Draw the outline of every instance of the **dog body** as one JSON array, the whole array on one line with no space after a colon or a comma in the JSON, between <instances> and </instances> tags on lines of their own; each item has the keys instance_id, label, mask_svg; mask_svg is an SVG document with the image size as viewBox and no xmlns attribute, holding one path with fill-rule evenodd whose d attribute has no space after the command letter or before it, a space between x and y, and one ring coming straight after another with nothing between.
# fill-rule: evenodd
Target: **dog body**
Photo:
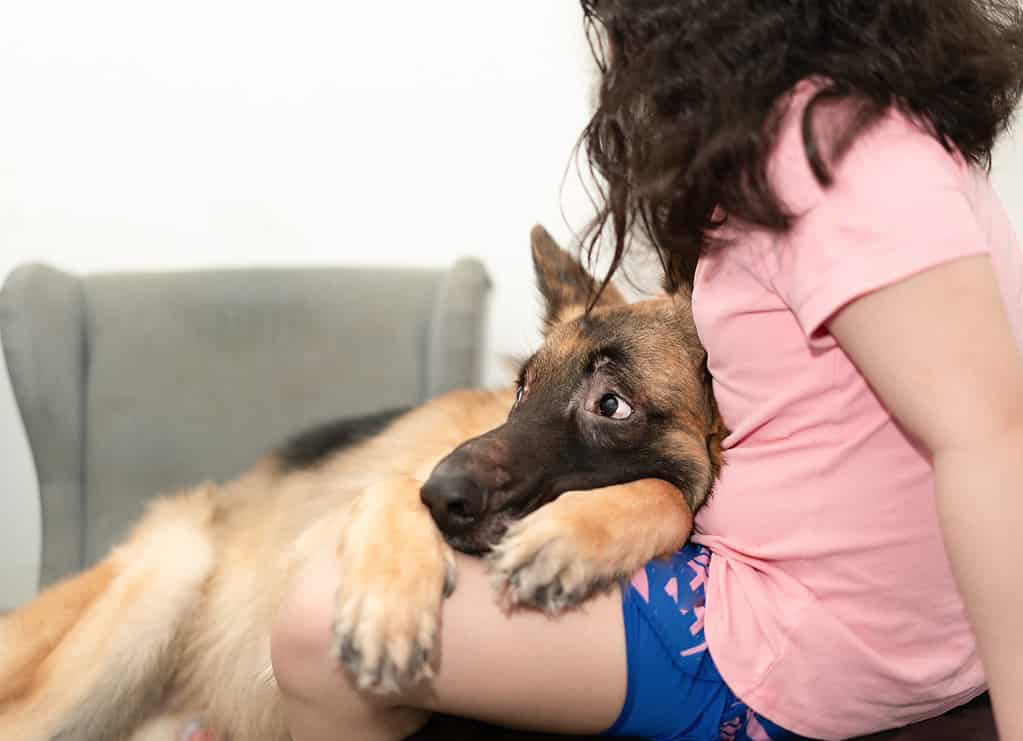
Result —
<instances>
[{"instance_id":1,"label":"dog body","mask_svg":"<svg viewBox=\"0 0 1023 741\"><path fill-rule=\"evenodd\" d=\"M237 480L221 486L205 485L156 502L128 539L95 567L50 589L0 623L0 737L24 739L116 739L124 737L158 705L168 710L197 711L238 739L286 739L270 665L269 629L288 583L305 559L319 548L336 548L357 494L386 487L389 480L419 475L460 443L501 423L514 398L512 391L458 391L399 418L383 433L312 466L287 472L276 455L266 458Z\"/></svg>"},{"instance_id":2,"label":"dog body","mask_svg":"<svg viewBox=\"0 0 1023 741\"><path fill-rule=\"evenodd\" d=\"M571 607L655 557L676 550L689 535L692 510L706 498L720 461L717 442L723 434L701 373L702 356L685 301L665 299L627 305L609 288L589 315L580 311L595 288L585 272L541 231L533 232L534 262L547 305L548 339L526 366L518 390L452 392L400 417L378 434L340 450L314 435L269 455L238 479L222 485L206 484L156 502L126 541L94 567L47 590L29 604L0 620L0 737L33 741L110 741L164 738L167 714L200 715L235 741L288 739L270 659L269 631L290 581L310 558L328 548L338 552L338 589L334 651L362 688L384 691L430 678L441 602L455 582L451 547L489 554L495 584L508 603L538 606L553 613Z\"/></svg>"}]
</instances>

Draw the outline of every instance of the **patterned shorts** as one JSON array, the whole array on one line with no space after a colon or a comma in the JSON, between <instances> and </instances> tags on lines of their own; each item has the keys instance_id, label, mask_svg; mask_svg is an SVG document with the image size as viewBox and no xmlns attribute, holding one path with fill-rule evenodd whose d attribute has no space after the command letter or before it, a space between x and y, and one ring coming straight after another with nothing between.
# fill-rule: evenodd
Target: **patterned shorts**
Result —
<instances>
[{"instance_id":1,"label":"patterned shorts","mask_svg":"<svg viewBox=\"0 0 1023 741\"><path fill-rule=\"evenodd\" d=\"M611 736L637 736L656 740L719 741L788 741L802 738L779 727L753 711L734 695L721 677L708 651L703 629L705 600L704 589L712 553L703 546L689 544L669 559L652 562L634 576L631 583L623 588L623 608L628 664L628 687L625 703L617 722L604 734Z\"/></svg>"}]
</instances>

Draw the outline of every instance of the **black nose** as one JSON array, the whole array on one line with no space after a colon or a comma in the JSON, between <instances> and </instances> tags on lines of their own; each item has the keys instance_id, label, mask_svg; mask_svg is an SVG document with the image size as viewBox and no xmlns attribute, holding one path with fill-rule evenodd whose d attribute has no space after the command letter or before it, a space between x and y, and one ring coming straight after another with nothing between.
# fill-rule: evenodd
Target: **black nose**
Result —
<instances>
[{"instance_id":1,"label":"black nose","mask_svg":"<svg viewBox=\"0 0 1023 741\"><path fill-rule=\"evenodd\" d=\"M459 467L447 465L444 461L434 471L421 490L421 499L429 509L433 518L444 534L455 534L463 532L478 522L486 507L486 490L471 476Z\"/></svg>"}]
</instances>

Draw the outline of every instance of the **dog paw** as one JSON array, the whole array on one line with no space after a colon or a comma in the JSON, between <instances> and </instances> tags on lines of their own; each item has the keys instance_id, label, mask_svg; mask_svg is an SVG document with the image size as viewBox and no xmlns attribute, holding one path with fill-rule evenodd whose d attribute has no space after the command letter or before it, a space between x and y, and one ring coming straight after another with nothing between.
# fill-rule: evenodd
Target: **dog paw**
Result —
<instances>
[{"instance_id":1,"label":"dog paw","mask_svg":"<svg viewBox=\"0 0 1023 741\"><path fill-rule=\"evenodd\" d=\"M388 506L387 497L368 492L362 495L374 500L366 507L356 508L340 549L340 583L336 598L331 645L332 654L351 675L360 689L381 693L392 693L432 677L442 600L453 591L455 583L455 564L453 554L426 512L412 506ZM416 499L418 505L418 485L416 481Z\"/></svg>"},{"instance_id":2,"label":"dog paw","mask_svg":"<svg viewBox=\"0 0 1023 741\"><path fill-rule=\"evenodd\" d=\"M598 551L603 538L595 539L593 530L571 516L571 507L560 506L563 500L556 500L512 525L487 557L493 584L508 608L523 606L536 608L553 615L575 607L597 592L603 591L625 575Z\"/></svg>"}]
</instances>

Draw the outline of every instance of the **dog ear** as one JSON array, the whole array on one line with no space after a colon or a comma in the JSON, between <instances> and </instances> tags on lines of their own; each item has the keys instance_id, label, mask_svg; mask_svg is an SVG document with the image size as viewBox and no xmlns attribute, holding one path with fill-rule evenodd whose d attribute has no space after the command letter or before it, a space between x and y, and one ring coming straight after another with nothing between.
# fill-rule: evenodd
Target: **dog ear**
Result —
<instances>
[{"instance_id":1,"label":"dog ear","mask_svg":"<svg viewBox=\"0 0 1023 741\"><path fill-rule=\"evenodd\" d=\"M597 297L595 306L606 306L625 303L624 298L612 284L607 284L596 298L600 286L586 271L577 259L561 248L541 225L536 225L531 232L531 244L534 268L538 287L545 303L544 329L545 333L558 324L581 316Z\"/></svg>"}]
</instances>

